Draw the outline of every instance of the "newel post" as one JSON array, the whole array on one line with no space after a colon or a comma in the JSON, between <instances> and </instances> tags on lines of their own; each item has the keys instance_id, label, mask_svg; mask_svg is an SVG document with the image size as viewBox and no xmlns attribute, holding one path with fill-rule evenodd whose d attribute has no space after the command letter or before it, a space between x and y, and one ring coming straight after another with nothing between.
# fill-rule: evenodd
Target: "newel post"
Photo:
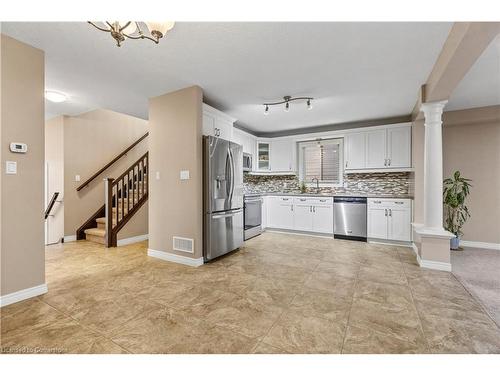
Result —
<instances>
[{"instance_id":1,"label":"newel post","mask_svg":"<svg viewBox=\"0 0 500 375\"><path fill-rule=\"evenodd\" d=\"M106 247L113 247L113 209L112 211L113 205L113 184L114 178L105 178L105 206L106 228Z\"/></svg>"}]
</instances>

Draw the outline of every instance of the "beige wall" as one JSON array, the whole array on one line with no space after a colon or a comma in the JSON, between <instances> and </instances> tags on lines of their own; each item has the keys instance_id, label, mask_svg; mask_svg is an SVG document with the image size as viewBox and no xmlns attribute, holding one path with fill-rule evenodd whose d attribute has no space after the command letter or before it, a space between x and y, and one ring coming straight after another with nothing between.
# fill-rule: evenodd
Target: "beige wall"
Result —
<instances>
[{"instance_id":1,"label":"beige wall","mask_svg":"<svg viewBox=\"0 0 500 375\"><path fill-rule=\"evenodd\" d=\"M451 176L455 170L459 170L463 176L472 179L473 186L467 204L471 212L471 217L463 228L463 240L485 242L500 244L500 106L495 106L458 111L446 112L444 116L443 139L443 168L444 177Z\"/></svg>"},{"instance_id":2,"label":"beige wall","mask_svg":"<svg viewBox=\"0 0 500 375\"><path fill-rule=\"evenodd\" d=\"M117 177L121 174L148 150L148 137L144 140L80 192L75 191L77 187L112 159L149 130L147 121L137 118L107 110L100 109L72 117L64 116L64 192L65 236L75 235L76 230L93 214L104 204L104 177ZM126 238L141 235L148 233L148 203L146 203L118 234L118 239ZM81 182L75 181L75 175L80 175Z\"/></svg>"},{"instance_id":3,"label":"beige wall","mask_svg":"<svg viewBox=\"0 0 500 375\"><path fill-rule=\"evenodd\" d=\"M60 116L46 122L45 127L45 179L45 205L46 207L54 192L59 192L58 201L64 201L64 117ZM50 244L58 242L64 235L64 207L63 203L55 203L51 212L51 216L46 219L46 243Z\"/></svg>"},{"instance_id":4,"label":"beige wall","mask_svg":"<svg viewBox=\"0 0 500 375\"><path fill-rule=\"evenodd\" d=\"M44 222L43 214L44 208L44 52L1 34L1 134L1 289L1 296L45 283ZM9 151L9 145L11 141L23 142L28 145L28 152L24 154L14 154ZM5 175L5 164L7 160L17 162L17 175Z\"/></svg>"},{"instance_id":5,"label":"beige wall","mask_svg":"<svg viewBox=\"0 0 500 375\"><path fill-rule=\"evenodd\" d=\"M198 258L202 257L202 90L198 87L190 87L178 91L150 99L149 106L150 138L150 180L149 242L150 249L172 253L183 256ZM172 251L172 236L179 236L194 239L194 254ZM190 170L190 180L180 180L179 175L181 170ZM156 172L160 172L160 179L156 180Z\"/></svg>"}]
</instances>

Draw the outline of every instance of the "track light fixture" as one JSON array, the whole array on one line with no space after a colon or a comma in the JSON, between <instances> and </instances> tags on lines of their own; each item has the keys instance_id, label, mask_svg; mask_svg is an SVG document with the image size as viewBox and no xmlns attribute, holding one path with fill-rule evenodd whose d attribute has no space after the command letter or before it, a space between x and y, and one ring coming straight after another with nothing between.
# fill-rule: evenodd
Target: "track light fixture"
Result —
<instances>
[{"instance_id":1,"label":"track light fixture","mask_svg":"<svg viewBox=\"0 0 500 375\"><path fill-rule=\"evenodd\" d=\"M289 112L290 107L290 103L291 101L302 100L306 100L307 107L308 111L312 109L312 100L315 98L309 97L298 97L284 96L282 101L276 102L267 103L263 103L264 107L264 115L268 115L269 113L269 107L272 106L278 105L285 104L284 110L285 112Z\"/></svg>"}]
</instances>

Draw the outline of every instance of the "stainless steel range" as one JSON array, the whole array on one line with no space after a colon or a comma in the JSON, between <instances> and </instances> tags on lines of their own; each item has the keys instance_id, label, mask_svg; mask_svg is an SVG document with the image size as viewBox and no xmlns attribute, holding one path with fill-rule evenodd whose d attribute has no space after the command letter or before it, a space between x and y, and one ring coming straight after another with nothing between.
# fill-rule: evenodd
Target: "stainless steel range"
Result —
<instances>
[{"instance_id":1,"label":"stainless steel range","mask_svg":"<svg viewBox=\"0 0 500 375\"><path fill-rule=\"evenodd\" d=\"M244 195L244 240L247 240L258 235L262 233L262 206L263 200L261 196L257 194L253 195Z\"/></svg>"},{"instance_id":2,"label":"stainless steel range","mask_svg":"<svg viewBox=\"0 0 500 375\"><path fill-rule=\"evenodd\" d=\"M209 261L238 248L243 244L243 154L241 145L215 137L209 136L203 138L204 166L204 229L203 233L204 241L204 260Z\"/></svg>"}]
</instances>

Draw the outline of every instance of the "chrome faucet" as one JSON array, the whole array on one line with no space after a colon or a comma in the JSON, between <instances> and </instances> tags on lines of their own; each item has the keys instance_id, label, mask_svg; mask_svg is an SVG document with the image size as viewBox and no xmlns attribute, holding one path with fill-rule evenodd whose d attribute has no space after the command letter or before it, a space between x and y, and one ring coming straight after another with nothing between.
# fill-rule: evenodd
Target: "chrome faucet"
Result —
<instances>
[{"instance_id":1,"label":"chrome faucet","mask_svg":"<svg viewBox=\"0 0 500 375\"><path fill-rule=\"evenodd\" d=\"M313 179L312 177L312 182L316 181L316 189L318 193L319 191L319 179L315 177Z\"/></svg>"}]
</instances>

